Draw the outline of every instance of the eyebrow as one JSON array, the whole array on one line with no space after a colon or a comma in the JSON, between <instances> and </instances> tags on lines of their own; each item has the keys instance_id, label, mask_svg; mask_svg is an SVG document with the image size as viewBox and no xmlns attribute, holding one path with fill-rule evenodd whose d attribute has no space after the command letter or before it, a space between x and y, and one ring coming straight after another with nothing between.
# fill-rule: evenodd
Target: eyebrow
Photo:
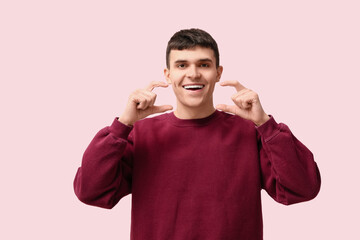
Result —
<instances>
[{"instance_id":1,"label":"eyebrow","mask_svg":"<svg viewBox=\"0 0 360 240\"><path fill-rule=\"evenodd\" d=\"M212 60L208 58L202 58L204 59L199 59L198 62L212 62ZM189 62L187 60L180 59L178 60L177 60L173 63L182 63Z\"/></svg>"},{"instance_id":2,"label":"eyebrow","mask_svg":"<svg viewBox=\"0 0 360 240\"><path fill-rule=\"evenodd\" d=\"M203 58L205 59L201 59L198 61L203 62L212 62L212 60L208 58Z\"/></svg>"}]
</instances>

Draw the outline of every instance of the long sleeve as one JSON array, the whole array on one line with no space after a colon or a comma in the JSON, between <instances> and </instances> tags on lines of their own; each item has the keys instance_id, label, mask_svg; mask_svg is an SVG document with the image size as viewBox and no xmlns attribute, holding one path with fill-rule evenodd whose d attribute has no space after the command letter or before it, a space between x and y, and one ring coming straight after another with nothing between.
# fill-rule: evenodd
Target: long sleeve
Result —
<instances>
[{"instance_id":1,"label":"long sleeve","mask_svg":"<svg viewBox=\"0 0 360 240\"><path fill-rule=\"evenodd\" d=\"M278 202L287 205L310 200L314 198L319 193L321 182L320 173L311 151L304 145L293 135L288 126L282 123L277 123L270 114L270 119L262 125L256 128L258 135L258 144L260 151L260 160L262 179L262 186L273 199Z\"/></svg>"},{"instance_id":2,"label":"long sleeve","mask_svg":"<svg viewBox=\"0 0 360 240\"><path fill-rule=\"evenodd\" d=\"M120 199L131 192L132 176L132 143L130 135L132 128L122 124L115 118L111 126L108 126L100 130L95 136L88 146L83 155L81 167L78 168L73 184L75 193L79 200L87 204L110 209L116 205Z\"/></svg>"}]
</instances>

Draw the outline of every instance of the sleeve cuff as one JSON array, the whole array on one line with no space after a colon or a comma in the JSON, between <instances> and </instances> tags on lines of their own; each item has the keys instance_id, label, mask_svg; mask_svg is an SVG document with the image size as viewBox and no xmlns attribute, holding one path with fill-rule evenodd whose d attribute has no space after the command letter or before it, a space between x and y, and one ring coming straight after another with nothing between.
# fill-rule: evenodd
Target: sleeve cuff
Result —
<instances>
[{"instance_id":1,"label":"sleeve cuff","mask_svg":"<svg viewBox=\"0 0 360 240\"><path fill-rule=\"evenodd\" d=\"M260 126L255 126L256 129L261 136L267 141L269 140L280 132L280 124L277 123L272 115L267 115L271 118Z\"/></svg>"},{"instance_id":2,"label":"sleeve cuff","mask_svg":"<svg viewBox=\"0 0 360 240\"><path fill-rule=\"evenodd\" d=\"M133 128L133 126L128 126L122 123L118 120L118 116L117 118L116 116L112 123L109 130L110 130L111 134L112 133L116 136L120 138L127 139L128 137L128 136Z\"/></svg>"}]
</instances>

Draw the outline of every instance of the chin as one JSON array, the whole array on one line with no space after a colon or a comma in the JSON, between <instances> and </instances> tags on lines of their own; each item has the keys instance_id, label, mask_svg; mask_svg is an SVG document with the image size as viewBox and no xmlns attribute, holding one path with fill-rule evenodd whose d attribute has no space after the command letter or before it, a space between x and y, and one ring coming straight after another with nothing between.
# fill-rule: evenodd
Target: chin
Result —
<instances>
[{"instance_id":1,"label":"chin","mask_svg":"<svg viewBox=\"0 0 360 240\"><path fill-rule=\"evenodd\" d=\"M182 104L185 106L189 108L199 108L203 106L204 104L201 102L190 102L192 103L188 103Z\"/></svg>"},{"instance_id":2,"label":"chin","mask_svg":"<svg viewBox=\"0 0 360 240\"><path fill-rule=\"evenodd\" d=\"M208 103L208 99L202 97L192 98L186 97L182 97L177 99L179 104L186 108L197 108L206 107Z\"/></svg>"}]
</instances>

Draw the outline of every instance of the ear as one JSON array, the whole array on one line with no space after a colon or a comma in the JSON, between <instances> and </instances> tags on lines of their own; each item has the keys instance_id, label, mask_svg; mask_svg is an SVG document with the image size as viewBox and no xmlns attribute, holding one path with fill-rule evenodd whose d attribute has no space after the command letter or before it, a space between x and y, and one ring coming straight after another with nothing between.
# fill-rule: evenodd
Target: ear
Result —
<instances>
[{"instance_id":1,"label":"ear","mask_svg":"<svg viewBox=\"0 0 360 240\"><path fill-rule=\"evenodd\" d=\"M220 79L223 71L223 66L219 66L217 69L216 83L217 81L218 83Z\"/></svg>"},{"instance_id":2,"label":"ear","mask_svg":"<svg viewBox=\"0 0 360 240\"><path fill-rule=\"evenodd\" d=\"M165 68L164 71L164 75L168 84L171 84L170 74L170 70L167 68Z\"/></svg>"}]
</instances>

